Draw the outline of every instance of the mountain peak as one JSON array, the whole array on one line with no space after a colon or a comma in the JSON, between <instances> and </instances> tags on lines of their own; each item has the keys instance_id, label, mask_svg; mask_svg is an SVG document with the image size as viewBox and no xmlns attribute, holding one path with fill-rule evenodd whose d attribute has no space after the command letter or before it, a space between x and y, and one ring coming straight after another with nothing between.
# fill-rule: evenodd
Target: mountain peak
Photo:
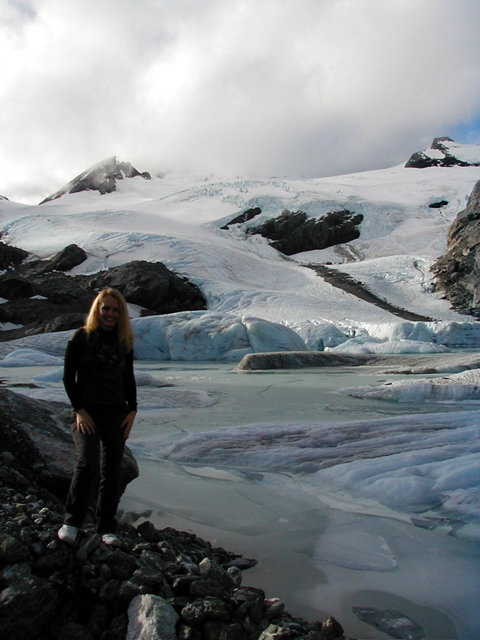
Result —
<instances>
[{"instance_id":1,"label":"mountain peak","mask_svg":"<svg viewBox=\"0 0 480 640\"><path fill-rule=\"evenodd\" d=\"M454 142L450 137L444 137L434 138L430 149L414 153L410 158L405 165L406 168L449 167L454 166L480 166L480 145L465 145Z\"/></svg>"},{"instance_id":2,"label":"mountain peak","mask_svg":"<svg viewBox=\"0 0 480 640\"><path fill-rule=\"evenodd\" d=\"M128 162L121 162L117 160L116 155L94 165L76 177L60 190L44 199L41 204L57 199L69 193L75 193L87 190L92 190L99 191L99 194L110 193L116 190L116 181L125 178L140 176L146 179L152 178L148 172L140 172Z\"/></svg>"}]
</instances>

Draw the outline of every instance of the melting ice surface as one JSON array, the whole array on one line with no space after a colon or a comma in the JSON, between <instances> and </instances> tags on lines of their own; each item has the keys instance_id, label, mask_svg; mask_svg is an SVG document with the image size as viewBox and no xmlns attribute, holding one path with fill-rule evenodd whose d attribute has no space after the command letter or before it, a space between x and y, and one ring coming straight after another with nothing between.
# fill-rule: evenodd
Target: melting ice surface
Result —
<instances>
[{"instance_id":1,"label":"melting ice surface","mask_svg":"<svg viewBox=\"0 0 480 640\"><path fill-rule=\"evenodd\" d=\"M478 369L457 372L461 362L455 354L432 356L439 369L434 375L419 374L406 376L369 367L239 372L232 363L136 362L136 374L141 408L130 443L141 467L141 475L128 489L121 506L125 513L134 512L149 518L158 526L170 526L193 531L214 543L259 560L257 567L245 573L244 582L264 588L268 595L280 597L294 614L317 620L332 614L342 622L348 635L360 638L386 638L385 634L359 619L353 611L373 609L399 612L423 628L427 638L475 638L480 627L477 599L480 588L480 408L477 390ZM25 347L11 351L0 362L0 376L18 390L32 397L66 402L58 359ZM407 357L397 356L400 369L412 370Z\"/></svg>"},{"instance_id":2,"label":"melting ice surface","mask_svg":"<svg viewBox=\"0 0 480 640\"><path fill-rule=\"evenodd\" d=\"M477 598L480 588L480 453L480 407L474 395L461 403L425 402L420 390L410 404L357 397L343 390L392 384L400 378L362 368L239 373L226 364L168 364L160 370L154 364L141 366L149 373L190 391L202 392L215 401L209 408L194 408L187 399L160 414L152 408L143 414L131 445L141 463L142 477L130 486L123 504L125 509L140 505L154 512L148 516L158 524L193 530L207 539L259 560L257 567L245 574L244 582L263 587L269 594L281 597L296 614L317 619L330 613L343 622L349 635L361 638L388 637L354 616L353 607L397 610L423 627L427 638L475 638L480 627ZM429 381L423 376L416 376L425 391Z\"/></svg>"}]
</instances>

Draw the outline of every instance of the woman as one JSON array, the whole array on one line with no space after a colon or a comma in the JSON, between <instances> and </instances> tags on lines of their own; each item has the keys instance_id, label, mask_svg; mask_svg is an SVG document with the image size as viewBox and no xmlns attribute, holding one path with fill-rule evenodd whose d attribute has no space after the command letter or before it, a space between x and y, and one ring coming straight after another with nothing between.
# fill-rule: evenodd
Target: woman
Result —
<instances>
[{"instance_id":1,"label":"woman","mask_svg":"<svg viewBox=\"0 0 480 640\"><path fill-rule=\"evenodd\" d=\"M66 348L63 380L66 391L75 412L73 434L77 455L76 466L67 499L64 524L58 532L58 538L70 544L74 544L85 517L93 478L100 466L100 477L96 529L106 544L119 546L120 542L115 534L116 522L115 517L120 495L120 472L125 442L128 438L133 425L137 410L136 387L133 369L133 333L125 300L120 291L107 287L99 293L93 303L83 328L77 330L70 339Z\"/></svg>"}]
</instances>

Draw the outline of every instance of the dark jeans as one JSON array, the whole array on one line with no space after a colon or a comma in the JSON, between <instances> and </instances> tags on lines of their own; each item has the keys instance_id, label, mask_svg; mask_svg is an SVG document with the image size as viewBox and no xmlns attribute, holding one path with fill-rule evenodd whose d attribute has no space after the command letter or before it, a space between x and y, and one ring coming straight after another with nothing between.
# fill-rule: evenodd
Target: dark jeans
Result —
<instances>
[{"instance_id":1,"label":"dark jeans","mask_svg":"<svg viewBox=\"0 0 480 640\"><path fill-rule=\"evenodd\" d=\"M77 429L75 423L72 430L77 456L76 466L67 498L65 524L81 527L86 515L92 484L100 470L100 475L97 508L97 524L96 528L99 533L114 533L116 526L115 517L120 497L120 473L125 443L124 429L119 427L128 413L127 408L122 407L86 408L95 423L95 432L91 434L84 434Z\"/></svg>"}]
</instances>

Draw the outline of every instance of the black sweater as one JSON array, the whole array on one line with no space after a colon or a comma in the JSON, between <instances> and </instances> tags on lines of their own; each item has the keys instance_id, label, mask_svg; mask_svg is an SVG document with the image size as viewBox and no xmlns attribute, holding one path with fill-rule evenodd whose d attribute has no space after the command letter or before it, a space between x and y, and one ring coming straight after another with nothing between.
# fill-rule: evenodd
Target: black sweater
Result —
<instances>
[{"instance_id":1,"label":"black sweater","mask_svg":"<svg viewBox=\"0 0 480 640\"><path fill-rule=\"evenodd\" d=\"M63 382L68 396L75 411L86 408L121 406L127 404L130 411L136 411L137 407L136 392L136 385L133 370L133 350L126 352L118 343L117 331L105 331L100 328L88 336L83 328L77 330L68 341L65 356Z\"/></svg>"}]
</instances>

